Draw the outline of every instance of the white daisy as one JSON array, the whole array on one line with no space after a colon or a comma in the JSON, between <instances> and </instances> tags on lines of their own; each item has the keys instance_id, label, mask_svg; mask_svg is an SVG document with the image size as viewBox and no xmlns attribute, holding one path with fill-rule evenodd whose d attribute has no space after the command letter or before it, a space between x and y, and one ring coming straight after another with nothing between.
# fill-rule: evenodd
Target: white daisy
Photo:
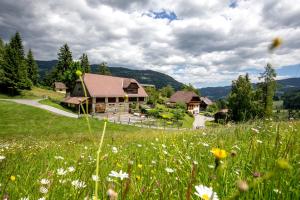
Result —
<instances>
[{"instance_id":1,"label":"white daisy","mask_svg":"<svg viewBox=\"0 0 300 200\"><path fill-rule=\"evenodd\" d=\"M62 168L58 168L60 169L57 169L57 174L62 176L68 173L67 172L67 171Z\"/></svg>"},{"instance_id":2,"label":"white daisy","mask_svg":"<svg viewBox=\"0 0 300 200\"><path fill-rule=\"evenodd\" d=\"M29 200L29 197L22 197L24 198L20 198L20 200Z\"/></svg>"},{"instance_id":3,"label":"white daisy","mask_svg":"<svg viewBox=\"0 0 300 200\"><path fill-rule=\"evenodd\" d=\"M46 200L46 198L44 197L42 197L37 200Z\"/></svg>"},{"instance_id":4,"label":"white daisy","mask_svg":"<svg viewBox=\"0 0 300 200\"><path fill-rule=\"evenodd\" d=\"M117 152L118 154L118 150L117 147L112 147L112 152L116 154Z\"/></svg>"},{"instance_id":5,"label":"white daisy","mask_svg":"<svg viewBox=\"0 0 300 200\"><path fill-rule=\"evenodd\" d=\"M0 156L0 161L4 160L6 157L1 155Z\"/></svg>"},{"instance_id":6,"label":"white daisy","mask_svg":"<svg viewBox=\"0 0 300 200\"><path fill-rule=\"evenodd\" d=\"M137 144L138 147L142 147L142 145L141 144Z\"/></svg>"},{"instance_id":7,"label":"white daisy","mask_svg":"<svg viewBox=\"0 0 300 200\"><path fill-rule=\"evenodd\" d=\"M92 180L95 181L99 181L99 177L96 175L92 175Z\"/></svg>"},{"instance_id":8,"label":"white daisy","mask_svg":"<svg viewBox=\"0 0 300 200\"><path fill-rule=\"evenodd\" d=\"M167 168L169 167L165 168L166 172L171 173L173 173L175 170L171 168Z\"/></svg>"},{"instance_id":9,"label":"white daisy","mask_svg":"<svg viewBox=\"0 0 300 200\"><path fill-rule=\"evenodd\" d=\"M40 192L43 194L44 194L48 193L48 189L45 187L41 186L40 188Z\"/></svg>"},{"instance_id":10,"label":"white daisy","mask_svg":"<svg viewBox=\"0 0 300 200\"><path fill-rule=\"evenodd\" d=\"M195 186L196 192L194 193L202 199L205 200L218 200L218 198L217 194L212 190L213 189L202 185L197 185L199 186Z\"/></svg>"},{"instance_id":11,"label":"white daisy","mask_svg":"<svg viewBox=\"0 0 300 200\"><path fill-rule=\"evenodd\" d=\"M41 179L40 182L42 185L46 185L50 183L51 182L47 179Z\"/></svg>"},{"instance_id":12,"label":"white daisy","mask_svg":"<svg viewBox=\"0 0 300 200\"><path fill-rule=\"evenodd\" d=\"M83 181L77 180L75 180L70 183L77 189L85 188L86 186L85 182Z\"/></svg>"},{"instance_id":13,"label":"white daisy","mask_svg":"<svg viewBox=\"0 0 300 200\"><path fill-rule=\"evenodd\" d=\"M205 147L209 147L209 144L205 143L203 143L201 144Z\"/></svg>"},{"instance_id":14,"label":"white daisy","mask_svg":"<svg viewBox=\"0 0 300 200\"><path fill-rule=\"evenodd\" d=\"M72 166L68 167L68 169L69 172L74 172L75 170L76 169Z\"/></svg>"},{"instance_id":15,"label":"white daisy","mask_svg":"<svg viewBox=\"0 0 300 200\"><path fill-rule=\"evenodd\" d=\"M122 172L122 170L118 171L120 172L112 171L111 172L109 175L109 176L119 178L122 180L129 177L127 173L126 172Z\"/></svg>"}]
</instances>

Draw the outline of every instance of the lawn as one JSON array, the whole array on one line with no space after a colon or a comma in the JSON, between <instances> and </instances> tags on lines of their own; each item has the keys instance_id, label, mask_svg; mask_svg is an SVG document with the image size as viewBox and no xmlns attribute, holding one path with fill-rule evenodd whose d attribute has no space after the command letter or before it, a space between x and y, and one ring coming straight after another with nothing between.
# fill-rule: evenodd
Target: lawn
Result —
<instances>
[{"instance_id":1,"label":"lawn","mask_svg":"<svg viewBox=\"0 0 300 200\"><path fill-rule=\"evenodd\" d=\"M106 199L107 191L111 189L118 193L118 199L186 199L186 195L193 199L200 199L195 193L195 185L204 185L212 188L220 199L300 199L300 141L299 136L300 122L296 121L283 122L263 121L251 124L243 124L229 127L213 128L195 131L160 131L108 123L100 158L100 176L95 178L96 154L104 122L91 119L92 135L89 134L85 119L71 119L53 114L49 112L28 106L8 102L0 101L0 198L18 199L23 198L36 199L44 197L48 199L91 199L94 193L95 181L99 183L99 199ZM217 160L211 152L212 147L218 147L225 150L228 154L216 154L221 158ZM122 180L112 175L119 175L110 172L121 170L129 175ZM246 182L249 188L242 187L241 180Z\"/></svg>"},{"instance_id":2,"label":"lawn","mask_svg":"<svg viewBox=\"0 0 300 200\"><path fill-rule=\"evenodd\" d=\"M55 102L50 99L42 99L44 100L40 100L39 103L46 105L47 105L57 108L61 110L65 110L64 111L73 113L77 114L79 113L74 110L69 109L65 107L60 104Z\"/></svg>"}]
</instances>

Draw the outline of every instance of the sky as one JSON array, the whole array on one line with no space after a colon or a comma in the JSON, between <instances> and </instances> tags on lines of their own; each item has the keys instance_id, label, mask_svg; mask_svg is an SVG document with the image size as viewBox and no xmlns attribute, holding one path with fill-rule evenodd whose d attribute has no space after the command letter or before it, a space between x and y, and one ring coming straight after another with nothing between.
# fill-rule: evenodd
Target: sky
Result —
<instances>
[{"instance_id":1,"label":"sky","mask_svg":"<svg viewBox=\"0 0 300 200\"><path fill-rule=\"evenodd\" d=\"M193 0L74 0L20 0L16 1L6 0L0 0L0 37L7 42L16 31L20 32L26 49L32 49L37 60L56 60L58 50L65 42L69 45L72 51L74 59L78 59L83 53L87 53L91 64L106 62L111 66L116 67L120 66L135 69L149 69L165 73L184 83L190 83L197 87L217 86L228 85L241 74L249 73L251 79L255 82L267 63L271 63L278 72L278 79L293 77L300 77L300 4L299 0ZM282 37L283 43L279 49L271 53L267 50L274 37Z\"/></svg>"}]
</instances>

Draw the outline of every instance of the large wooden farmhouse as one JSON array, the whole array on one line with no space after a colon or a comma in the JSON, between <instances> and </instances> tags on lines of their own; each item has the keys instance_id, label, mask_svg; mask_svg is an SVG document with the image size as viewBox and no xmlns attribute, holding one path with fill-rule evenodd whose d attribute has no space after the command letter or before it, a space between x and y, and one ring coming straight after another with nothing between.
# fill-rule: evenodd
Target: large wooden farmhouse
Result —
<instances>
[{"instance_id":1,"label":"large wooden farmhouse","mask_svg":"<svg viewBox=\"0 0 300 200\"><path fill-rule=\"evenodd\" d=\"M200 105L201 101L199 96L194 92L190 91L177 91L171 96L169 101L171 104L178 103L185 103L187 106L187 110L192 113L194 114L198 114L200 110Z\"/></svg>"},{"instance_id":2,"label":"large wooden farmhouse","mask_svg":"<svg viewBox=\"0 0 300 200\"><path fill-rule=\"evenodd\" d=\"M90 106L89 112L93 113L114 112L128 112L130 102L131 103L144 104L148 96L143 87L134 79L125 78L94 74L87 73L83 75L84 86L85 84L88 99L84 98L85 94L80 80L77 80L73 91L72 92L70 97L66 98L64 102L68 104L79 105L87 100Z\"/></svg>"}]
</instances>

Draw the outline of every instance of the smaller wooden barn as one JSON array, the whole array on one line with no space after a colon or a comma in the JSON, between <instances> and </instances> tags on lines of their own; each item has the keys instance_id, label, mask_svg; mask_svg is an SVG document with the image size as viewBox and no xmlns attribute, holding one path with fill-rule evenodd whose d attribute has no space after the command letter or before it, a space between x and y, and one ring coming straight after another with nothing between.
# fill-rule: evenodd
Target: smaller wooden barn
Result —
<instances>
[{"instance_id":1,"label":"smaller wooden barn","mask_svg":"<svg viewBox=\"0 0 300 200\"><path fill-rule=\"evenodd\" d=\"M54 82L53 85L53 90L60 93L64 93L65 94L67 90L67 89L66 85L62 82Z\"/></svg>"}]
</instances>

